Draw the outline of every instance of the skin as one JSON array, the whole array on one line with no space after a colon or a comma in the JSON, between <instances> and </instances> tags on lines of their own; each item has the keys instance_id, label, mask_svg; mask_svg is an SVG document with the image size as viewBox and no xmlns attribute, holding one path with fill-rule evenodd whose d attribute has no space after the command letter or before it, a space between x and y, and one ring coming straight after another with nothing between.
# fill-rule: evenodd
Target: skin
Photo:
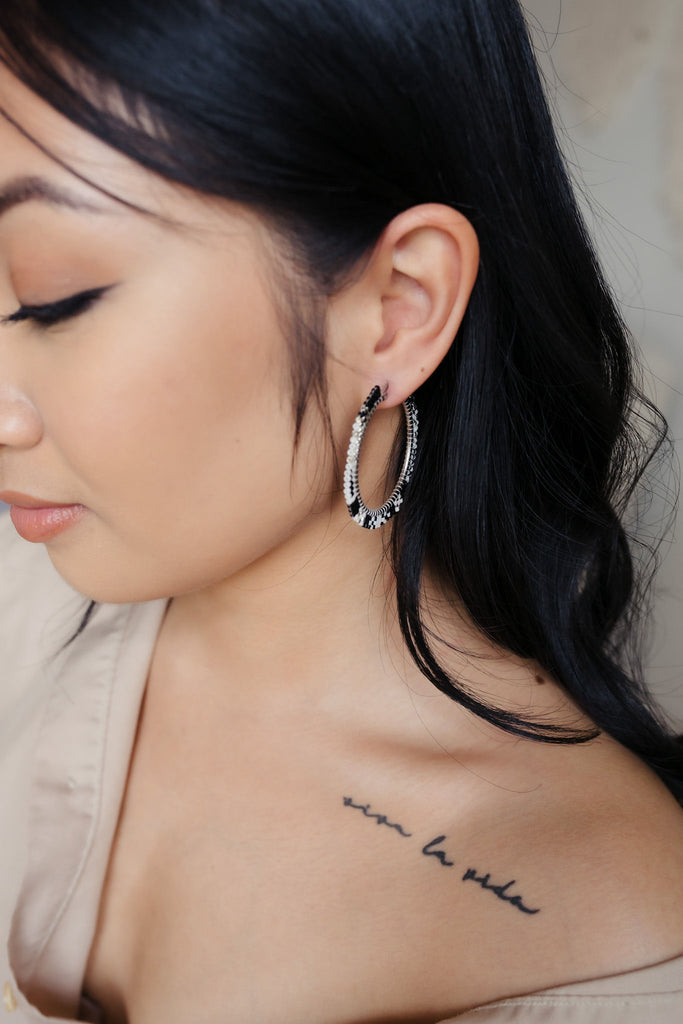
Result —
<instances>
[{"instance_id":1,"label":"skin","mask_svg":"<svg viewBox=\"0 0 683 1024\"><path fill-rule=\"evenodd\" d=\"M90 510L81 525L50 542L47 549L58 571L79 591L99 601L132 601L212 589L211 601L229 601L235 586L288 578L324 544L335 543L335 559L375 567L382 549L379 535L361 538L348 517L331 459L320 442L322 424L313 409L308 416L292 474L293 436L285 343L269 280L277 246L266 227L245 208L209 201L160 181L55 115L3 72L4 105L35 138L101 187L155 215L143 217L75 180L9 125L3 122L3 180L34 173L62 185L103 212L78 213L35 202L14 208L0 222L3 268L0 301L7 314L20 305L54 301L86 289L112 285L110 292L82 317L42 332L28 323L3 327L2 486L60 503L81 503ZM477 239L467 220L445 207L427 206L408 211L385 232L368 275L361 285L329 306L330 404L339 454L344 453L354 415L377 379L389 384L390 394L376 418L363 461L365 491L372 497L389 442L401 417L396 407L442 359L464 312L477 269ZM431 277L426 288L419 281L421 271Z\"/></svg>"},{"instance_id":2,"label":"skin","mask_svg":"<svg viewBox=\"0 0 683 1024\"><path fill-rule=\"evenodd\" d=\"M424 681L407 654L394 619L392 578L381 565L383 536L351 523L316 411L308 413L292 469L293 430L285 336L272 280L281 249L266 225L245 208L213 201L161 181L74 127L0 70L1 105L36 139L97 185L155 215L141 215L77 179L0 118L0 188L17 175L43 175L101 210L80 212L29 202L0 217L0 314L104 285L113 287L87 314L45 332L25 323L0 325L0 486L62 503L80 502L89 509L83 521L46 543L51 560L69 584L100 602L170 598L152 663L85 981L114 1024L233 1020L339 1022L430 1021L492 999L662 960L683 950L681 815L662 785L634 758L605 737L587 747L559 748L516 740L470 718ZM457 333L475 281L479 254L475 232L461 213L430 203L404 211L387 226L360 274L327 304L327 366L334 445L342 459L356 412L375 382L390 389L363 448L362 492L380 498L384 460L402 416L400 405L439 364ZM551 678L538 685L539 667L487 646L428 575L426 594L438 629L468 654L447 653L448 667L478 692L505 706L574 725L587 724ZM529 918L471 881L464 885L409 840L342 802L346 793L426 841L445 834L448 859L502 884L515 877L526 904L544 911Z\"/></svg>"}]
</instances>

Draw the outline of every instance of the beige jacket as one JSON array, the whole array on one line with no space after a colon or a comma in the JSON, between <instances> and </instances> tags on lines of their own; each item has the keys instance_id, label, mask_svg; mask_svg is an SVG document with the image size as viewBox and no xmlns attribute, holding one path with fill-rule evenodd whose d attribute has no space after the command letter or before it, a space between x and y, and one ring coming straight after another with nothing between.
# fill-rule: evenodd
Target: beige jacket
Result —
<instances>
[{"instance_id":1,"label":"beige jacket","mask_svg":"<svg viewBox=\"0 0 683 1024\"><path fill-rule=\"evenodd\" d=\"M165 608L164 600L136 605L100 605L84 633L63 650L78 624L86 603L54 571L43 547L19 540L6 514L0 515L0 938L0 1018L14 1024L102 1019L80 999L85 967L95 929L99 900L124 788L152 650ZM681 1024L683 1020L683 956L646 969L491 1004L458 1016L455 1021L482 1024Z\"/></svg>"}]
</instances>

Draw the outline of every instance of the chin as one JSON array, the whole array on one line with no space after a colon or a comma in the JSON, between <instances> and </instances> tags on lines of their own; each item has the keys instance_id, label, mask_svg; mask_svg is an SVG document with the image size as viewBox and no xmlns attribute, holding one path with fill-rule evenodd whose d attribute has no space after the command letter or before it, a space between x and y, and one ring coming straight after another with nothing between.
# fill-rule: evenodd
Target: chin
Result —
<instances>
[{"instance_id":1,"label":"chin","mask_svg":"<svg viewBox=\"0 0 683 1024\"><path fill-rule=\"evenodd\" d=\"M55 551L48 545L48 554L55 570L70 587L89 600L102 604L130 604L168 598L170 596L160 584L154 585L155 581L143 578L140 569L126 573L125 567L120 565L108 567L104 559L93 557L88 559L68 557L65 552ZM98 567L93 572L93 565Z\"/></svg>"}]
</instances>

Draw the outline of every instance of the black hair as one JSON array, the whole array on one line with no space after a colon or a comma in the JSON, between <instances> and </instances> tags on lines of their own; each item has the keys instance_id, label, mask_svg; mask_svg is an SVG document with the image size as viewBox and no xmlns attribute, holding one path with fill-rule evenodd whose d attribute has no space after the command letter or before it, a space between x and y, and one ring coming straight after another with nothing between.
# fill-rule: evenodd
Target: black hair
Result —
<instances>
[{"instance_id":1,"label":"black hair","mask_svg":"<svg viewBox=\"0 0 683 1024\"><path fill-rule=\"evenodd\" d=\"M402 634L415 661L435 685L469 710L510 733L551 742L582 742L597 733L544 723L487 704L442 668L421 604L423 574L428 563L486 638L519 656L535 660L557 679L596 725L647 761L679 796L683 788L683 753L641 681L639 617L653 565L654 549L628 539L625 525L638 483L666 437L665 423L638 389L630 337L598 263L559 149L522 11L517 0L147 0L94 4L88 0L4 0L0 9L0 57L19 78L69 119L156 173L201 192L250 205L282 232L308 301L332 294L355 273L392 217L413 205L435 201L461 210L477 231L482 262L459 333L440 367L415 394L420 414L420 444L415 473L390 540ZM325 409L324 329L303 304L297 313L291 348L296 437L312 394Z\"/></svg>"}]
</instances>

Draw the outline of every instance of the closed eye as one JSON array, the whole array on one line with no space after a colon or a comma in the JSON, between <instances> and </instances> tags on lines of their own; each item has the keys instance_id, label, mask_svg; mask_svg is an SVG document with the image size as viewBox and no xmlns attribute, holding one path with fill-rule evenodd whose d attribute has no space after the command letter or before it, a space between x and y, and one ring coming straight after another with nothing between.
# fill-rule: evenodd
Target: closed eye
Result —
<instances>
[{"instance_id":1,"label":"closed eye","mask_svg":"<svg viewBox=\"0 0 683 1024\"><path fill-rule=\"evenodd\" d=\"M15 313L0 317L0 324L13 324L23 322L30 322L40 327L49 327L75 317L89 310L104 293L109 290L109 286L88 290L52 303L37 305L22 305Z\"/></svg>"}]
</instances>

